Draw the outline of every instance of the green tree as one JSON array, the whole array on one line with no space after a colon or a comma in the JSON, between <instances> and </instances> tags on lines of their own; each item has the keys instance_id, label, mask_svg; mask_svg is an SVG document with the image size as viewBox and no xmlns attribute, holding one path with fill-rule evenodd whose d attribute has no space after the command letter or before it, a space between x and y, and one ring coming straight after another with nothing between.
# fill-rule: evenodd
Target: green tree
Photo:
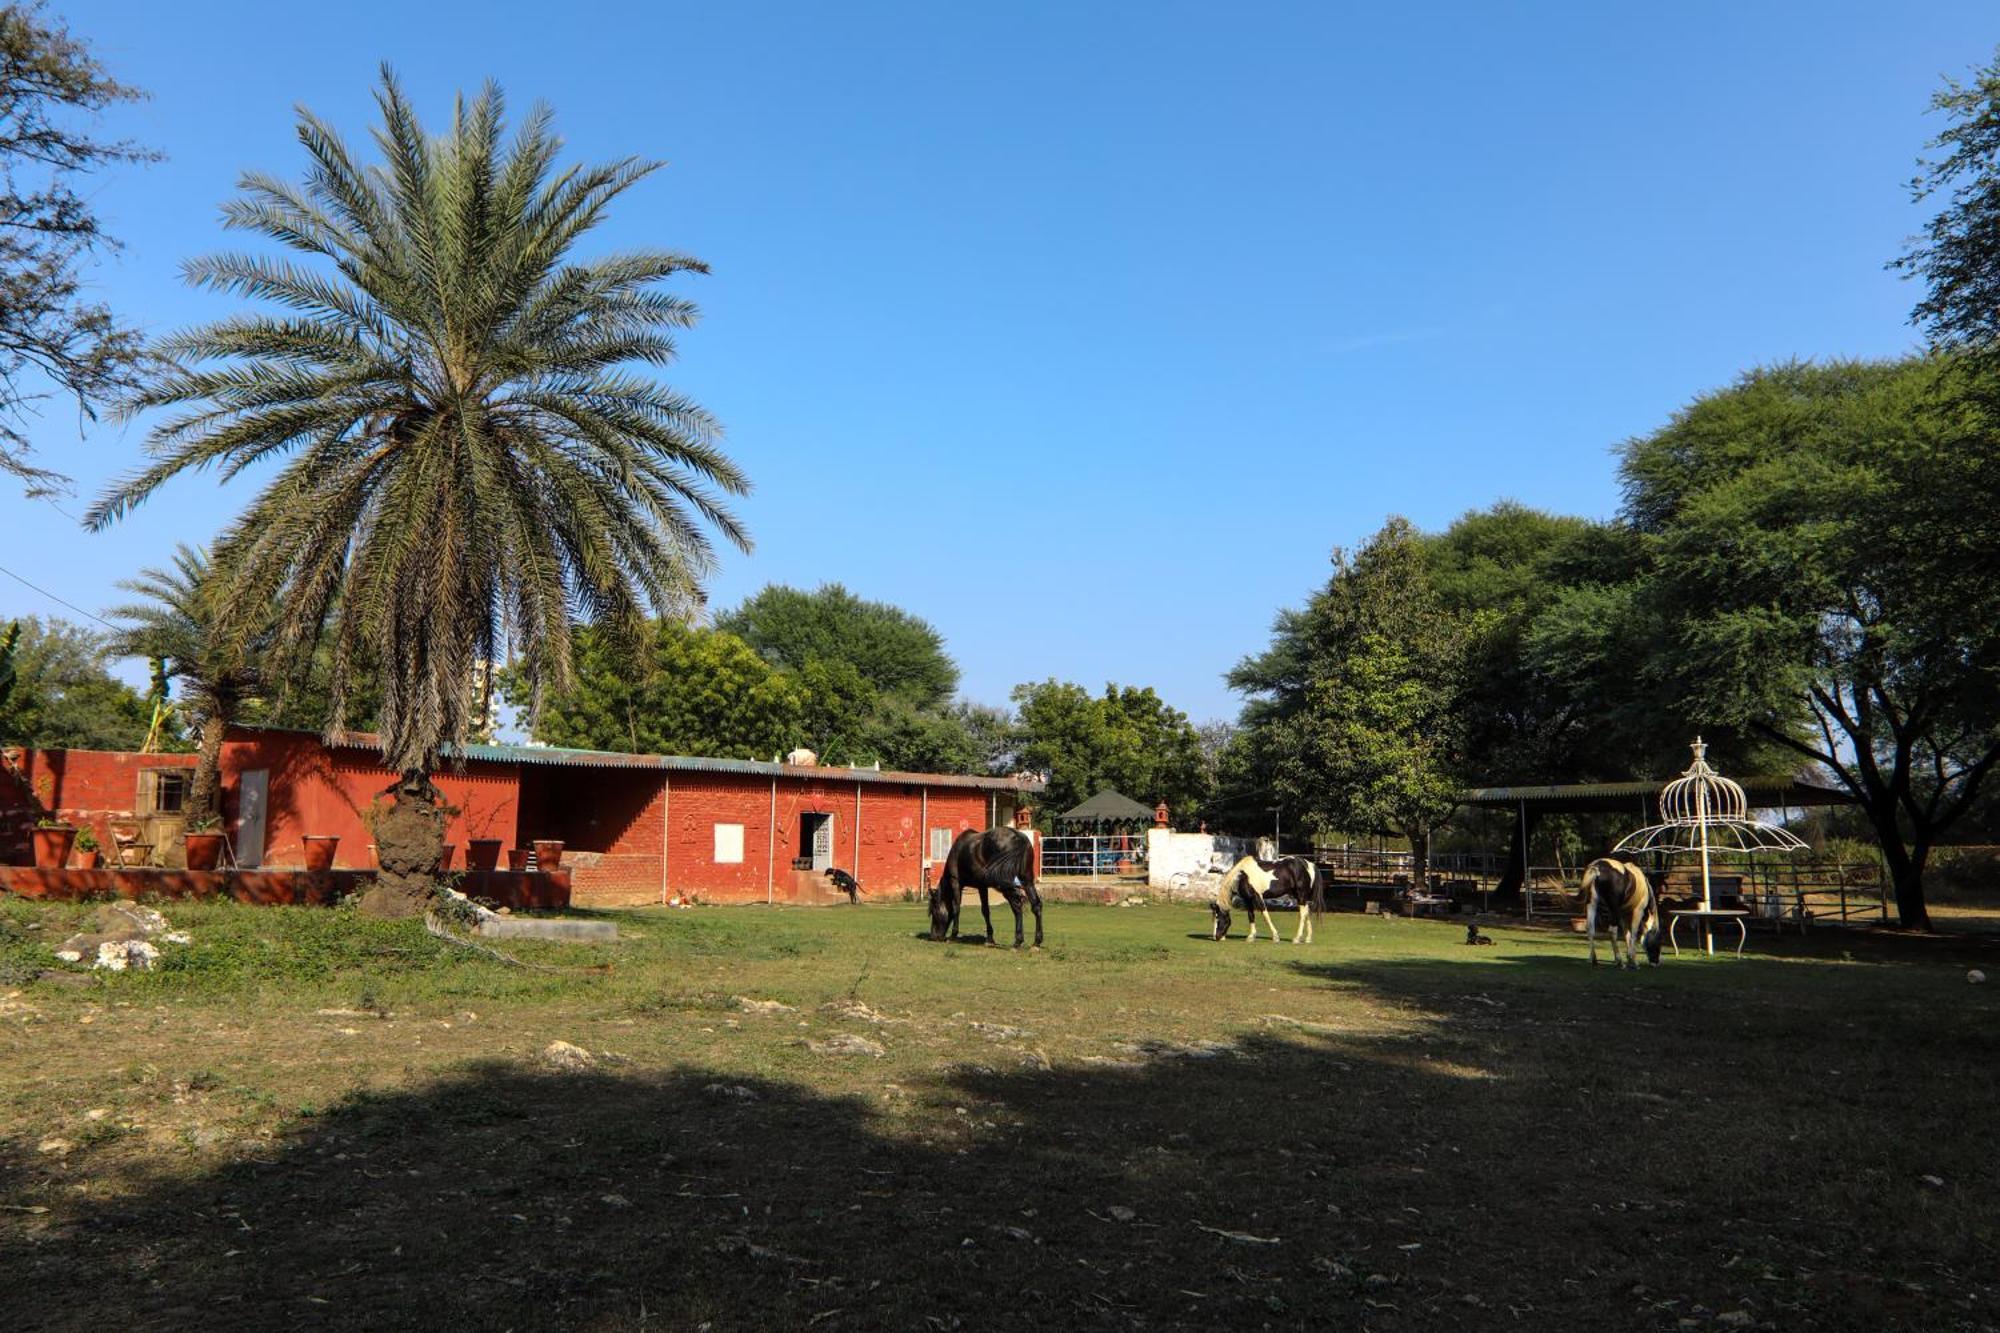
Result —
<instances>
[{"instance_id":1,"label":"green tree","mask_svg":"<svg viewBox=\"0 0 2000 1333\"><path fill-rule=\"evenodd\" d=\"M827 763L853 763L876 750L875 719L884 702L879 691L850 661L813 656L795 671L788 673L798 690L803 705L797 740Z\"/></svg>"},{"instance_id":2,"label":"green tree","mask_svg":"<svg viewBox=\"0 0 2000 1333\"><path fill-rule=\"evenodd\" d=\"M768 760L796 745L805 703L795 682L770 666L736 636L665 619L654 623L635 667L635 655L623 637L599 628L582 627L576 633L574 689L547 702L533 731L538 740L557 745L614 751ZM503 674L503 689L510 702L525 703L533 684L518 670Z\"/></svg>"},{"instance_id":3,"label":"green tree","mask_svg":"<svg viewBox=\"0 0 2000 1333\"><path fill-rule=\"evenodd\" d=\"M13 653L14 687L0 703L0 743L48 749L137 750L146 737L152 712L144 698L106 670L106 648L102 637L62 620L29 617L18 622L19 634ZM180 739L177 732L167 739L177 747Z\"/></svg>"},{"instance_id":4,"label":"green tree","mask_svg":"<svg viewBox=\"0 0 2000 1333\"><path fill-rule=\"evenodd\" d=\"M2000 567L1992 422L1947 362L1919 360L1895 363L1792 364L1760 370L1682 410L1665 428L1627 445L1622 463L1628 517L1648 538L1653 558L1645 595L1672 632L1655 644L1659 672L1677 710L1742 726L1830 772L1864 809L1889 867L1903 925L1928 926L1922 874L1936 838L1969 810L2000 754L2000 583L1983 572Z\"/></svg>"},{"instance_id":5,"label":"green tree","mask_svg":"<svg viewBox=\"0 0 2000 1333\"><path fill-rule=\"evenodd\" d=\"M738 607L715 618L716 628L738 635L774 666L799 673L813 660L848 664L881 695L898 697L919 708L940 709L951 699L959 680L959 669L944 649L942 637L928 622L890 604L857 598L837 582L809 592L781 585L769 585Z\"/></svg>"},{"instance_id":6,"label":"green tree","mask_svg":"<svg viewBox=\"0 0 2000 1333\"><path fill-rule=\"evenodd\" d=\"M1318 831L1377 829L1407 837L1415 854L1418 883L1427 876L1431 837L1453 815L1465 783L1472 647L1485 629L1480 617L1462 618L1446 607L1435 586L1421 538L1407 521L1396 517L1354 555L1336 551L1334 575L1308 614L1313 631L1301 702L1293 712L1273 725L1274 779L1279 793Z\"/></svg>"},{"instance_id":7,"label":"green tree","mask_svg":"<svg viewBox=\"0 0 2000 1333\"><path fill-rule=\"evenodd\" d=\"M142 338L86 293L86 269L93 257L116 248L92 206L83 177L106 166L147 160L153 155L128 143L98 139L73 123L141 95L113 79L63 24L47 20L41 4L0 5L0 471L21 480L31 496L62 488L65 478L31 463L25 418L48 389L71 396L86 415L133 386L142 357Z\"/></svg>"},{"instance_id":8,"label":"green tree","mask_svg":"<svg viewBox=\"0 0 2000 1333\"><path fill-rule=\"evenodd\" d=\"M476 665L509 658L524 666L529 716L572 684L573 615L641 637L645 613L678 614L693 602L713 558L708 528L747 549L748 538L718 496L748 490L707 411L633 368L666 365L696 310L658 284L701 263L655 248L583 260L574 251L615 200L658 166L634 159L559 170L550 112L536 108L508 141L497 87L458 104L446 133L430 135L387 70L378 94L380 165L362 165L330 125L302 111L297 134L312 164L302 185L253 172L225 213L227 225L273 240L301 258L225 253L187 266L196 286L271 304L169 337L160 349L176 362L131 402L133 410L170 409L148 436L152 463L98 500L87 521L101 530L183 471L276 465L272 479L217 541L215 560L233 571L224 633L246 643L273 613L280 661L299 661L325 630L332 645L332 724L342 725L348 688L363 656L379 666L384 760L402 776L380 837L385 866L372 907L413 912L430 893L443 834L438 794L429 779L446 745L466 741L484 722Z\"/></svg>"},{"instance_id":9,"label":"green tree","mask_svg":"<svg viewBox=\"0 0 2000 1333\"><path fill-rule=\"evenodd\" d=\"M5 631L0 633L0 716L4 714L16 681L15 658L21 631L21 625L17 621L10 623Z\"/></svg>"},{"instance_id":10,"label":"green tree","mask_svg":"<svg viewBox=\"0 0 2000 1333\"><path fill-rule=\"evenodd\" d=\"M1990 354L2000 343L2000 55L1963 84L1951 79L1932 99L1931 109L1947 118L1947 126L1929 145L1932 155L1923 159L1910 186L1915 202L1941 204L1922 232L1890 266L1924 282L1928 292L1912 312L1912 322L1924 330L1936 348Z\"/></svg>"},{"instance_id":11,"label":"green tree","mask_svg":"<svg viewBox=\"0 0 2000 1333\"><path fill-rule=\"evenodd\" d=\"M1206 793L1206 772L1200 736L1185 715L1164 703L1152 689L1108 684L1100 697L1075 684L1052 679L1019 686L1013 691L1019 759L1025 767L1049 772L1049 783L1045 798L1049 812L1060 813L1108 786L1147 805L1164 800L1175 811L1195 808Z\"/></svg>"},{"instance_id":12,"label":"green tree","mask_svg":"<svg viewBox=\"0 0 2000 1333\"><path fill-rule=\"evenodd\" d=\"M264 687L259 658L262 639L239 643L220 631L227 579L218 575L203 552L183 544L177 547L171 568L145 568L137 578L120 582L119 587L146 600L117 607L106 614L124 623L106 639L106 649L112 656L156 659L165 663L164 679L179 682L186 712L198 735L198 762L192 777L186 811L191 827L220 815L220 761L227 728Z\"/></svg>"}]
</instances>

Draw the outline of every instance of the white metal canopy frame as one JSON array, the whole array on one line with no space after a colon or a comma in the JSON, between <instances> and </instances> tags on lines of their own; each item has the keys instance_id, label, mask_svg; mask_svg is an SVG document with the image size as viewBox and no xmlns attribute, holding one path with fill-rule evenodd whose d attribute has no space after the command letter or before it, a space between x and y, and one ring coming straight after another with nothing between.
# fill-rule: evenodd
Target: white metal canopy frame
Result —
<instances>
[{"instance_id":1,"label":"white metal canopy frame","mask_svg":"<svg viewBox=\"0 0 2000 1333\"><path fill-rule=\"evenodd\" d=\"M1752 819L1743 787L1715 772L1705 760L1706 742L1698 736L1692 744L1693 762L1682 776L1665 785L1658 799L1662 822L1628 834L1612 850L1617 853L1656 853L1671 856L1701 856L1703 912L1712 910L1710 862L1711 851L1751 854L1762 852L1788 853L1807 849L1805 843L1787 829Z\"/></svg>"}]
</instances>

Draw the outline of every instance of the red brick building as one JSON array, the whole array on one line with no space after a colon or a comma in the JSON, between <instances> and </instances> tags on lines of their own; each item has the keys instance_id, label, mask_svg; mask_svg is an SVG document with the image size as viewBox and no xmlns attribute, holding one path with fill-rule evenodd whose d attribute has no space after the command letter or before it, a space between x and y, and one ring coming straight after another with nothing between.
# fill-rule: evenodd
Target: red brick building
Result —
<instances>
[{"instance_id":1,"label":"red brick building","mask_svg":"<svg viewBox=\"0 0 2000 1333\"><path fill-rule=\"evenodd\" d=\"M496 838L508 849L559 838L578 905L639 904L692 893L714 902L827 900L826 867L848 870L875 897L926 886L936 878L932 867L960 831L1006 824L1032 783L1003 779L514 746L471 746L435 780L456 813L446 830L461 867L469 839ZM365 811L393 783L372 737L356 736L330 746L309 732L233 728L222 755L225 825L242 866L301 866L304 836L338 836L336 867L373 868ZM136 828L161 849L173 846L193 756L72 751L16 752L15 767L47 803L110 847L112 827ZM0 850L19 857L35 808L14 783L0 781Z\"/></svg>"}]
</instances>

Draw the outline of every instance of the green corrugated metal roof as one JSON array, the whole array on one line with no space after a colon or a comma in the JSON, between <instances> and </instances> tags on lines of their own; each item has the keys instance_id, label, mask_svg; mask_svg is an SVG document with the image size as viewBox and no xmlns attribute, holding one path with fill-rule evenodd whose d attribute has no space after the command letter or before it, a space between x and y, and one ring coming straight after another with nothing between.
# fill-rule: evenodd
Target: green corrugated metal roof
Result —
<instances>
[{"instance_id":1,"label":"green corrugated metal roof","mask_svg":"<svg viewBox=\"0 0 2000 1333\"><path fill-rule=\"evenodd\" d=\"M817 778L834 781L1039 792L1046 785L1040 780L821 766L805 767L769 762L689 756L672 756L601 751L540 745L472 744L445 749L445 757L485 762L588 768L637 769L735 774L743 776ZM334 737L331 744L342 748L380 751L380 737L370 733L351 732ZM288 728L237 727L243 731L292 731L302 734L317 734Z\"/></svg>"}]
</instances>

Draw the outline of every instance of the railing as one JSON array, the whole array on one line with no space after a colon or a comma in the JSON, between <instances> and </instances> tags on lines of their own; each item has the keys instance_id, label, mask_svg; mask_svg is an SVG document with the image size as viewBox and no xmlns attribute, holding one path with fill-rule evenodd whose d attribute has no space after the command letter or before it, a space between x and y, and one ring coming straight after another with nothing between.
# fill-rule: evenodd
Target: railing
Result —
<instances>
[{"instance_id":1,"label":"railing","mask_svg":"<svg viewBox=\"0 0 2000 1333\"><path fill-rule=\"evenodd\" d=\"M1043 835L1040 839L1041 876L1046 877L1070 876L1104 878L1128 875L1143 875L1146 857L1144 835L1112 834L1108 835Z\"/></svg>"},{"instance_id":2,"label":"railing","mask_svg":"<svg viewBox=\"0 0 2000 1333\"><path fill-rule=\"evenodd\" d=\"M1718 862L1711 867L1711 883L1726 882L1744 901L1755 919L1793 922L1882 924L1888 920L1887 902L1877 865L1775 858L1753 863ZM1530 866L1523 892L1525 914L1568 915L1574 912L1580 886L1581 867ZM1699 868L1678 864L1655 882L1663 897L1679 900L1700 894Z\"/></svg>"}]
</instances>

